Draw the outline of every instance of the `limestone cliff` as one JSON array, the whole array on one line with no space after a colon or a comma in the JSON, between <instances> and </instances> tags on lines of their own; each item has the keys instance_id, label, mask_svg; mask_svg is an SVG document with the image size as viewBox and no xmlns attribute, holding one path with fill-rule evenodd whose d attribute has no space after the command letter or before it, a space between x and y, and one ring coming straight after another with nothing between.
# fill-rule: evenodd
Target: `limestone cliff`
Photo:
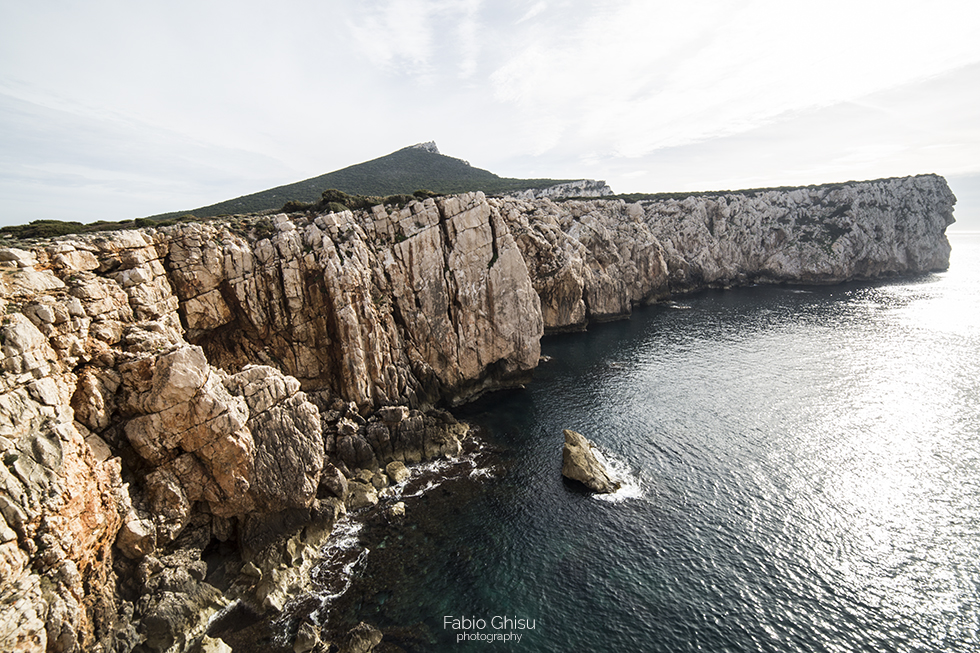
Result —
<instances>
[{"instance_id":1,"label":"limestone cliff","mask_svg":"<svg viewBox=\"0 0 980 653\"><path fill-rule=\"evenodd\" d=\"M627 316L633 305L699 289L755 283L829 283L923 273L948 268L950 249L944 230L953 222L952 209L955 200L944 179L935 175L790 189L736 192L636 202L610 201L523 202L491 200L504 216L525 257L535 288L539 295L546 330L582 329L588 322Z\"/></svg>"},{"instance_id":2,"label":"limestone cliff","mask_svg":"<svg viewBox=\"0 0 980 653\"><path fill-rule=\"evenodd\" d=\"M606 182L588 179L580 180L562 183L542 188L536 188L508 193L507 196L519 199L557 199L573 197L600 197L614 195L613 191Z\"/></svg>"},{"instance_id":3,"label":"limestone cliff","mask_svg":"<svg viewBox=\"0 0 980 653\"><path fill-rule=\"evenodd\" d=\"M486 199L480 192L355 213L261 217L60 239L0 250L1 372L0 377L0 642L1 650L183 651L199 643L208 617L236 596L247 596L270 611L282 608L285 588L301 586L319 543L344 511L372 503L399 463L457 454L466 428L439 408L526 381L537 363L544 330L581 329L591 321L628 316L633 305L703 288L754 282L830 282L945 269L950 249L944 235L955 201L941 177L929 176L833 186L652 201ZM243 553L238 579L219 586L204 551L222 541Z\"/></svg>"}]
</instances>

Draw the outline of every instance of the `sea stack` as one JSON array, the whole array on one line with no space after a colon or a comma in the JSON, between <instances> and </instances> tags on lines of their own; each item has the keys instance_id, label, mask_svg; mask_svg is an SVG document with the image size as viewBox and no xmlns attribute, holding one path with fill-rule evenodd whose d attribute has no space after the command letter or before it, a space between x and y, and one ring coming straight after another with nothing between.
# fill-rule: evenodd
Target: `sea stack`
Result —
<instances>
[{"instance_id":1,"label":"sea stack","mask_svg":"<svg viewBox=\"0 0 980 653\"><path fill-rule=\"evenodd\" d=\"M611 493L619 489L620 483L613 481L604 466L597 458L593 450L593 443L577 432L565 428L564 433L563 459L562 476L581 483L596 493Z\"/></svg>"}]
</instances>

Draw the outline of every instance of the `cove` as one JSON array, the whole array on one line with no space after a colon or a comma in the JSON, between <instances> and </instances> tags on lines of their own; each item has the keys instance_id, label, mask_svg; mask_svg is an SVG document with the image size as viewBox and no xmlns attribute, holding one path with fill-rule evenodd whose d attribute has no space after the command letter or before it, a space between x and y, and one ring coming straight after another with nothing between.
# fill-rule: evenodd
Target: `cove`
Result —
<instances>
[{"instance_id":1,"label":"cove","mask_svg":"<svg viewBox=\"0 0 980 653\"><path fill-rule=\"evenodd\" d=\"M457 630L443 627L446 614L486 620L487 627L466 632L498 633L489 623L496 614L535 621L536 628L506 650L783 651L893 650L964 651L975 649L980 612L977 590L980 514L975 504L978 465L978 346L978 238L960 237L951 271L889 284L848 284L832 287L765 286L702 294L638 310L631 320L593 326L589 332L547 337L541 350L552 360L539 367L527 389L491 395L456 413L479 426L491 452L485 477L462 476L419 498L404 523L365 530L365 541L377 538L361 575L334 607L335 619L367 619L385 631L385 641L409 651L483 650L487 641L456 642ZM561 429L575 427L602 446L628 484L610 500L599 500L560 480Z\"/></svg>"}]
</instances>

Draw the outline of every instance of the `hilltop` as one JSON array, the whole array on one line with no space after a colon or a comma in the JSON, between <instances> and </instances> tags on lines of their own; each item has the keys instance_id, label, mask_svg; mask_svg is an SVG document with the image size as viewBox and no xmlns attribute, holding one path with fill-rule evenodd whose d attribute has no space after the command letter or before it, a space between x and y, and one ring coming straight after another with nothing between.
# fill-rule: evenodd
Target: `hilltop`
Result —
<instances>
[{"instance_id":1,"label":"hilltop","mask_svg":"<svg viewBox=\"0 0 980 653\"><path fill-rule=\"evenodd\" d=\"M500 195L547 188L564 184L572 184L578 180L556 179L521 179L501 177L489 171L471 166L467 161L441 154L433 141L403 148L385 156L301 181L250 194L191 210L151 216L154 220L190 214L199 218L228 214L238 214L280 209L287 201L311 203L318 202L324 190L335 189L353 195L381 197L411 193L423 189L439 194L456 194L480 190L489 195Z\"/></svg>"},{"instance_id":2,"label":"hilltop","mask_svg":"<svg viewBox=\"0 0 980 653\"><path fill-rule=\"evenodd\" d=\"M405 204L417 190L422 197L480 191L488 195L511 195L525 198L548 197L555 199L567 197L595 197L612 195L612 191L603 181L555 179L521 179L501 177L489 171L471 166L467 161L441 154L433 141L403 148L388 155L315 177L193 209L176 211L128 220L85 223L54 220L35 220L28 224L0 227L0 242L56 237L64 235L168 225L180 222L197 222L221 216L266 213L320 206L328 210L363 207L381 203ZM325 198L325 190L340 191Z\"/></svg>"}]
</instances>

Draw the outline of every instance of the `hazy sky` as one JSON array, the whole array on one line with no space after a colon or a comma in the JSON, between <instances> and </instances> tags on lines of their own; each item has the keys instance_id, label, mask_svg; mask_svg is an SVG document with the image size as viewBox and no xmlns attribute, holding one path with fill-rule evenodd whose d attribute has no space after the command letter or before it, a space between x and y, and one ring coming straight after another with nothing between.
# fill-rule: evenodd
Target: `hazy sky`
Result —
<instances>
[{"instance_id":1,"label":"hazy sky","mask_svg":"<svg viewBox=\"0 0 980 653\"><path fill-rule=\"evenodd\" d=\"M604 178L618 192L725 189L865 179L931 172L945 175L961 199L958 218L980 205L980 7L976 1L792 1L506 0L210 1L0 0L0 224L40 219L117 220L200 206L363 162L420 141L436 140L441 151L506 177Z\"/></svg>"}]
</instances>

